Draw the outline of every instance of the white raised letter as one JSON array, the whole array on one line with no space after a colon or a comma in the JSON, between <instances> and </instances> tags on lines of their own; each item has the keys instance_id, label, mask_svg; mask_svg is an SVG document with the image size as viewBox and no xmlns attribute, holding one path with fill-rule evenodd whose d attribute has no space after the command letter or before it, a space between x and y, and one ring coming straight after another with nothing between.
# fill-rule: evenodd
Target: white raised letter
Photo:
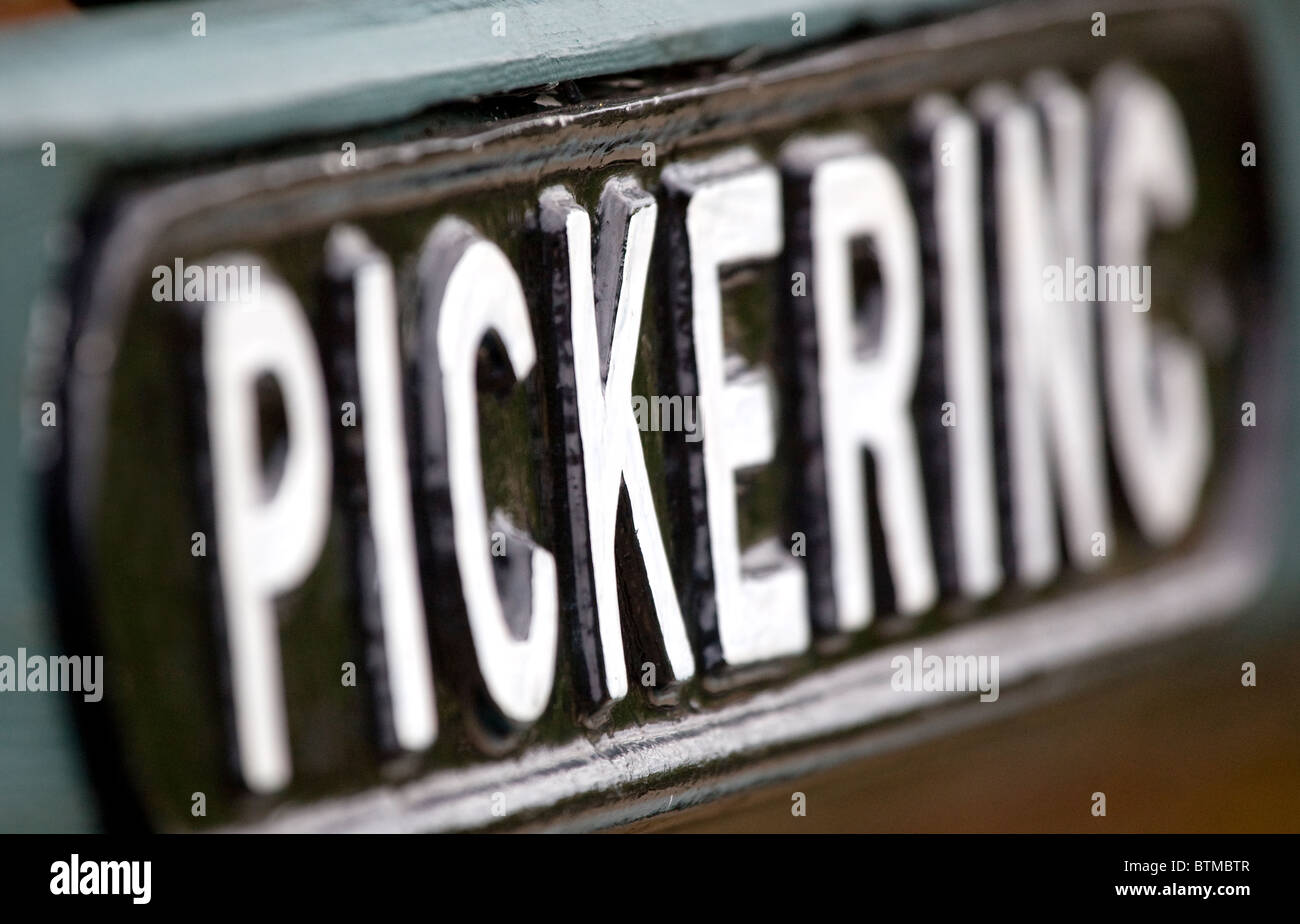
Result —
<instances>
[{"instance_id":1,"label":"white raised letter","mask_svg":"<svg viewBox=\"0 0 1300 924\"><path fill-rule=\"evenodd\" d=\"M1203 357L1194 342L1136 310L1130 301L1110 301L1104 307L1105 372L1112 445L1129 504L1145 537L1162 545L1178 539L1191 524L1210 462L1212 437ZM1146 242L1153 227L1175 228L1188 219L1195 202L1195 172L1181 115L1168 92L1150 78L1126 66L1114 66L1099 77L1095 89L1101 120L1102 153L1099 174L1099 238L1102 263L1117 266L1146 265Z\"/></svg>"},{"instance_id":2,"label":"white raised letter","mask_svg":"<svg viewBox=\"0 0 1300 924\"><path fill-rule=\"evenodd\" d=\"M880 154L859 145L824 158L812 171L810 195L813 265L812 286L816 314L828 504L831 523L833 572L839 629L852 630L866 626L875 614L868 549L862 451L871 451L878 475L877 499L898 608L903 613L920 613L936 602L937 588L911 405L919 363L922 314L917 228L904 186L894 167ZM870 240L878 260L883 301L878 344L862 346L856 327L851 244L858 239ZM811 144L836 144L823 139L790 147L787 157L807 160Z\"/></svg>"},{"instance_id":3,"label":"white raised letter","mask_svg":"<svg viewBox=\"0 0 1300 924\"><path fill-rule=\"evenodd\" d=\"M351 279L354 303L356 356L361 402L366 480L392 724L397 744L407 750L422 750L433 744L438 730L428 633L416 554L403 408L397 306L391 263L354 227L335 228L326 242L326 261L332 273Z\"/></svg>"},{"instance_id":4,"label":"white raised letter","mask_svg":"<svg viewBox=\"0 0 1300 924\"><path fill-rule=\"evenodd\" d=\"M707 160L667 167L661 178L670 195L687 199L684 222L689 251L691 333L699 394L699 411L709 537L721 654L728 664L742 664L797 653L807 648L810 635L804 571L777 539L766 541L741 554L738 533L735 472L769 462L775 449L776 426L770 377L766 369L725 364L719 269L727 265L776 257L782 245L780 180L776 170L761 163L750 149L738 149Z\"/></svg>"},{"instance_id":5,"label":"white raised letter","mask_svg":"<svg viewBox=\"0 0 1300 924\"><path fill-rule=\"evenodd\" d=\"M1048 301L1044 283L1046 268L1089 264L1088 114L1082 99L1062 78L1041 74L1030 82L1047 126L1052 166L1049 186L1037 114L1003 85L984 86L975 94L976 107L993 137L993 161L987 173L992 189L997 226L995 246L1006 387L1008 449L1013 487L1012 507L1016 578L1030 586L1042 585L1059 570L1060 560L1052 486L1053 461L1064 513L1066 547L1075 566L1091 570L1104 561L1091 555L1092 534L1111 531L1104 463L1103 430L1094 383L1093 307L1089 302Z\"/></svg>"},{"instance_id":6,"label":"white raised letter","mask_svg":"<svg viewBox=\"0 0 1300 924\"><path fill-rule=\"evenodd\" d=\"M524 593L510 595L514 604L528 608L527 638L519 638L511 631L494 572L481 466L476 368L480 344L490 332L499 337L517 379L529 374L537 358L529 316L519 279L502 250L455 217L442 219L428 236L420 261L427 322L436 324L433 335L440 377L455 558L479 671L489 695L505 717L523 724L537 719L545 709L553 684L558 626L556 564L552 555L500 521L492 525L507 535L508 553L517 550L528 552L529 579Z\"/></svg>"},{"instance_id":7,"label":"white raised letter","mask_svg":"<svg viewBox=\"0 0 1300 924\"><path fill-rule=\"evenodd\" d=\"M933 205L937 239L946 398L960 408L959 424L945 430L951 446L951 476L957 579L963 595L982 599L996 590L1002 582L994 459L988 349L988 329L983 258L979 139L976 122L947 97L931 96L917 106L916 119L927 138L934 181Z\"/></svg>"},{"instance_id":8,"label":"white raised letter","mask_svg":"<svg viewBox=\"0 0 1300 924\"><path fill-rule=\"evenodd\" d=\"M637 424L632 408L631 385L641 327L644 295L657 214L656 202L630 179L616 177L605 186L600 203L601 226L593 289L591 220L566 189L559 186L542 192L542 209L562 219L567 247L574 374L585 477L588 540L592 559L603 666L610 700L625 697L628 688L622 636L615 557L615 529L621 489L626 486L637 540L673 678L680 681L694 675L694 663L657 518ZM602 335L598 330L598 309L603 320L612 320L612 330L604 334L609 353L603 361Z\"/></svg>"},{"instance_id":9,"label":"white raised letter","mask_svg":"<svg viewBox=\"0 0 1300 924\"><path fill-rule=\"evenodd\" d=\"M203 317L203 355L213 469L217 538L230 661L239 764L246 785L255 792L272 792L286 785L291 775L275 597L297 586L313 568L324 542L330 517L331 457L323 376L313 336L296 298L284 283L271 276L260 286L260 298L252 303L230 302L205 306ZM282 396L288 433L283 469L273 495L267 498L258 435L256 392L258 379L273 376ZM256 258L237 255L213 259L218 264L253 262Z\"/></svg>"}]
</instances>

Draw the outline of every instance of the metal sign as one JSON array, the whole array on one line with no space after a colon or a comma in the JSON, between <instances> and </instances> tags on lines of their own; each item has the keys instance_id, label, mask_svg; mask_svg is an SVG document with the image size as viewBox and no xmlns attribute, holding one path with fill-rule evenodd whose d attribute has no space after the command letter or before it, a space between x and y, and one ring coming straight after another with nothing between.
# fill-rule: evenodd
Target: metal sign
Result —
<instances>
[{"instance_id":1,"label":"metal sign","mask_svg":"<svg viewBox=\"0 0 1300 924\"><path fill-rule=\"evenodd\" d=\"M437 112L391 136L338 137L295 152L170 178L141 174L113 179L86 222L93 242L73 284L66 353L57 374L68 424L50 431L48 505L57 591L67 634L105 652L107 696L85 725L103 785L150 824L439 829L554 821L596 824L650 813L834 756L824 742L955 694L986 704L1036 672L1224 613L1254 592L1258 569L1226 549L1228 496L1252 457L1243 383L1268 322L1260 184L1244 153L1256 133L1249 76L1232 20L1214 7L1117 13L1102 39L1087 15L1031 6L839 45L763 64L691 68L602 79Z\"/></svg>"}]
</instances>

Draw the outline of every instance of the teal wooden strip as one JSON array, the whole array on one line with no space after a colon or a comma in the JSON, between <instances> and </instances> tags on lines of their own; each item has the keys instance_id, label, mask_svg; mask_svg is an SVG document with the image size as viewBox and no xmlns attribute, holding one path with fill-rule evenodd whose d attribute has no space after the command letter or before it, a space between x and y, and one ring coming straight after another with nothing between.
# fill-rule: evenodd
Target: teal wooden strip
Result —
<instances>
[{"instance_id":1,"label":"teal wooden strip","mask_svg":"<svg viewBox=\"0 0 1300 924\"><path fill-rule=\"evenodd\" d=\"M1300 354L1300 185L1294 181L1300 168L1300 60L1294 50L1300 46L1300 17L1295 0L1240 0L1249 15L1246 20L1259 52L1256 67L1265 107L1263 122L1268 136L1255 140L1260 151L1270 151L1272 156L1259 158L1260 168L1270 171L1270 187L1274 192L1273 231L1277 236L1277 268L1282 326L1279 334L1285 338L1284 355L1293 358ZM1291 397L1275 411L1286 416L1284 459L1289 460L1278 497L1284 513L1274 562L1268 610L1277 620L1295 621L1295 602L1300 592L1300 475L1296 459L1300 459L1300 402ZM1294 358L1286 369L1277 370L1281 389L1294 388Z\"/></svg>"},{"instance_id":2,"label":"teal wooden strip","mask_svg":"<svg viewBox=\"0 0 1300 924\"><path fill-rule=\"evenodd\" d=\"M36 489L20 454L22 417L31 418L21 388L27 354L30 310L50 282L53 235L49 234L78 204L91 177L77 165L88 160L70 145L55 168L41 168L37 150L31 156L0 158L0 348L0 459L0 653L14 656L19 647L42 652L58 652L51 609L47 599ZM73 727L69 700L63 695L0 693L0 832L45 831L76 832L95 829L98 818Z\"/></svg>"},{"instance_id":3,"label":"teal wooden strip","mask_svg":"<svg viewBox=\"0 0 1300 924\"><path fill-rule=\"evenodd\" d=\"M593 75L736 54L750 47L787 48L823 39L855 25L885 26L902 16L974 5L970 0L708 0L495 2L491 0L439 3L398 0L265 3L258 0L234 0L215 4L151 4L39 25L0 38L0 148L42 140L120 142L116 156L140 150L169 151L389 121L441 101ZM206 13L206 36L191 35L191 16L200 7ZM806 15L806 38L792 35L794 12ZM493 35L494 23L503 24L505 35Z\"/></svg>"}]
</instances>

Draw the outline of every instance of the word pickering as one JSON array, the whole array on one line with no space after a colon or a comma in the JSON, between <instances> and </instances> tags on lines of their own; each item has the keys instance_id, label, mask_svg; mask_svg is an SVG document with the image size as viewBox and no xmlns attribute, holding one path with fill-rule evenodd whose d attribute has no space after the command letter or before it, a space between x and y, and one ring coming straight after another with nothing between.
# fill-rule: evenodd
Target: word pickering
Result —
<instances>
[{"instance_id":1,"label":"word pickering","mask_svg":"<svg viewBox=\"0 0 1300 924\"><path fill-rule=\"evenodd\" d=\"M807 651L813 635L861 631L886 607L904 615L925 613L944 595L985 599L1009 582L1040 588L1068 564L1086 572L1101 567L1097 536L1114 543L1107 451L1137 529L1157 547L1182 538L1196 515L1212 449L1206 377L1198 345L1131 302L1150 298L1149 280L1094 303L1047 305L1043 267L1147 267L1147 237L1185 224L1195 208L1195 174L1182 117L1166 89L1131 67L1117 64L1098 76L1090 101L1061 75L1038 73L1020 90L1001 83L977 87L967 109L943 95L915 103L906 172L859 134L798 135L769 163L745 146L664 167L653 195L632 175L609 179L596 203L582 203L562 184L541 190L526 232L524 278L538 278L536 318L507 254L464 218L446 214L429 230L416 260L417 302L410 328L400 325L393 261L354 226L337 225L325 240L330 328L325 360L296 294L268 271L252 304L214 303L197 311L205 386L194 396L206 417L237 762L249 789L276 792L292 779L276 602L312 571L329 535L335 466L366 483L342 501L363 586L358 598L376 656L377 718L386 747L421 752L437 739L430 612L457 690L494 729L523 729L542 715L552 695L562 611L572 614L576 695L593 721L628 693L624 630L656 649L657 688ZM543 384L548 432L563 435L545 465L557 528L550 549L487 508L480 451L477 363L487 335L498 345L504 377ZM693 396L689 436L665 436L669 524L659 523L631 389L650 272L660 281L666 395ZM767 261L795 280L769 308L783 375L725 354L722 278L730 268ZM785 502L806 535L805 555L775 539L741 548L736 477L772 463L781 419L792 429L799 459ZM255 393L268 377L279 387L289 437L274 485L263 474ZM877 261L879 316L871 350L857 334L854 255L866 241ZM359 400L362 437L332 443L330 408ZM916 400L956 407L956 425L918 430ZM929 311L943 338L935 368L922 369L922 331ZM628 566L649 599L625 613ZM874 462L877 503L867 507L863 454ZM255 254L224 254L213 265L259 265ZM882 562L894 593L885 598L872 561ZM506 556L491 555L492 532L504 534ZM868 547L874 517L885 547Z\"/></svg>"}]
</instances>

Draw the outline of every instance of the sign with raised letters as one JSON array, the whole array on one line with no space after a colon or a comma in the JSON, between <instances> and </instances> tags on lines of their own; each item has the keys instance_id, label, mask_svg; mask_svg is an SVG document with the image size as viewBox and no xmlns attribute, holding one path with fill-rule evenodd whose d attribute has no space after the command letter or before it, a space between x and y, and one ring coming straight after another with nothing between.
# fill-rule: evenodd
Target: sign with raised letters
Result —
<instances>
[{"instance_id":1,"label":"sign with raised letters","mask_svg":"<svg viewBox=\"0 0 1300 924\"><path fill-rule=\"evenodd\" d=\"M1249 78L1231 19L1199 6L1189 11L1116 13L1100 39L1078 13L994 14L843 44L740 70L704 67L574 84L561 108L520 97L432 116L397 140L363 132L163 181L139 175L106 185L89 255L77 269L60 397L68 409L48 479L52 550L65 626L105 656L105 705L85 708L87 737L104 785L152 826L324 826L467 828L547 819L560 807L589 812L695 774L726 774L728 759L816 742L818 729L766 732L752 715L703 751L670 733L764 702L777 723L799 684L904 637L945 627L1073 595L1178 556L1215 528L1211 511L1244 449L1242 378L1268 277L1260 179L1239 153L1256 135Z\"/></svg>"}]
</instances>

